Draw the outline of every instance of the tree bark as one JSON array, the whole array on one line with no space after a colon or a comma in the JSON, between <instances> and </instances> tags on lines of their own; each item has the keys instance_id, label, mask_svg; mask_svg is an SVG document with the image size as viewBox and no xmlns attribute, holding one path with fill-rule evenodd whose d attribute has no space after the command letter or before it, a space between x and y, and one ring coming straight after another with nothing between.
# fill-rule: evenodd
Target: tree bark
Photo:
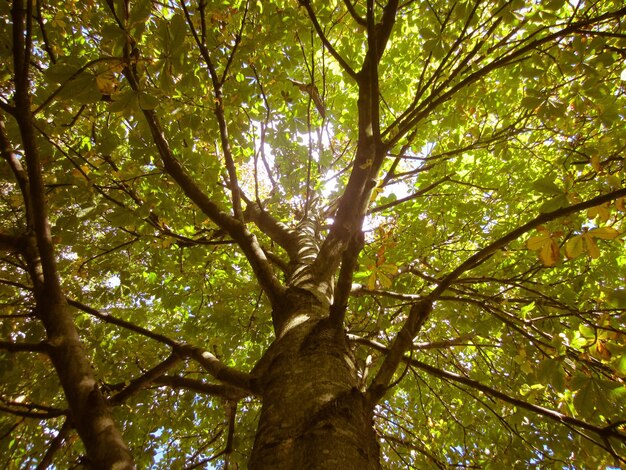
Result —
<instances>
[{"instance_id":1,"label":"tree bark","mask_svg":"<svg viewBox=\"0 0 626 470\"><path fill-rule=\"evenodd\" d=\"M307 293L301 293L290 300L288 321L254 372L258 378L257 386L263 401L261 415L249 464L249 469L379 469L379 447L373 427L372 411L359 387L359 380L354 359L347 345L344 331L333 325L328 316L330 311Z\"/></svg>"}]
</instances>

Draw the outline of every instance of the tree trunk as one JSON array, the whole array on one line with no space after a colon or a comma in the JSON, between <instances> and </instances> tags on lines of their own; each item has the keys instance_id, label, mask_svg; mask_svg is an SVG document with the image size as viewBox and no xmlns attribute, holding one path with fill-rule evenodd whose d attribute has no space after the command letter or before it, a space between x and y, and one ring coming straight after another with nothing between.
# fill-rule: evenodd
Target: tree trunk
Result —
<instances>
[{"instance_id":1,"label":"tree trunk","mask_svg":"<svg viewBox=\"0 0 626 470\"><path fill-rule=\"evenodd\" d=\"M379 448L373 427L372 412L359 388L359 381L353 356L347 346L343 329L333 326L328 317L329 310L302 296L293 306L275 341L257 368L258 386L263 402L260 420L249 465L249 469L380 469Z\"/></svg>"}]
</instances>

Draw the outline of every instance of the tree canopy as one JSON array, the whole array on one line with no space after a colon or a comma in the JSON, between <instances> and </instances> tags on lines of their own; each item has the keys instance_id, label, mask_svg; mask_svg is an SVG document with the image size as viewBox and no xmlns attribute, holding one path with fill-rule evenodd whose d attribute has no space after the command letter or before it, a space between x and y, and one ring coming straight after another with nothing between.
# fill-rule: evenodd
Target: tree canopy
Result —
<instances>
[{"instance_id":1,"label":"tree canopy","mask_svg":"<svg viewBox=\"0 0 626 470\"><path fill-rule=\"evenodd\" d=\"M626 465L626 290L625 215L626 3L621 0L456 0L326 0L173 0L84 0L14 0L0 3L0 329L0 466L6 468L96 466L102 442L120 444L118 458L130 458L141 468L244 468L250 459L264 396L256 382L269 347L294 328L298 317L280 317L291 294L306 292L346 338L362 392L371 408L383 468L599 468Z\"/></svg>"}]
</instances>

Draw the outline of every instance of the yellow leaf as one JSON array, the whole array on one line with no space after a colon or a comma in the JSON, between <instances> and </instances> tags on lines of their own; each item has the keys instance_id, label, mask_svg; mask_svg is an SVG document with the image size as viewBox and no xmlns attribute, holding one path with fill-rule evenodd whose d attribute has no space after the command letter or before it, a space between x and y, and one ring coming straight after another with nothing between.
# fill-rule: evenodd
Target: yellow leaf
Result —
<instances>
[{"instance_id":1,"label":"yellow leaf","mask_svg":"<svg viewBox=\"0 0 626 470\"><path fill-rule=\"evenodd\" d=\"M595 155L591 157L591 164L594 170L598 172L600 172L602 168L600 162L600 157L597 155Z\"/></svg>"},{"instance_id":2,"label":"yellow leaf","mask_svg":"<svg viewBox=\"0 0 626 470\"><path fill-rule=\"evenodd\" d=\"M566 256L570 259L575 258L580 255L583 251L584 247L583 246L583 241L581 235L576 235L567 241L565 245L565 250Z\"/></svg>"},{"instance_id":3,"label":"yellow leaf","mask_svg":"<svg viewBox=\"0 0 626 470\"><path fill-rule=\"evenodd\" d=\"M527 248L534 251L537 250L542 249L545 244L549 243L550 239L551 238L547 235L540 235L536 236L533 236L528 239L527 244Z\"/></svg>"},{"instance_id":4,"label":"yellow leaf","mask_svg":"<svg viewBox=\"0 0 626 470\"><path fill-rule=\"evenodd\" d=\"M615 206L617 210L622 212L626 212L626 198L623 197L618 199L615 202Z\"/></svg>"},{"instance_id":5,"label":"yellow leaf","mask_svg":"<svg viewBox=\"0 0 626 470\"><path fill-rule=\"evenodd\" d=\"M398 268L395 264L389 263L384 263L378 268L382 271L388 274L394 275L398 273Z\"/></svg>"},{"instance_id":6,"label":"yellow leaf","mask_svg":"<svg viewBox=\"0 0 626 470\"><path fill-rule=\"evenodd\" d=\"M612 227L605 226L607 227L602 227L593 229L588 232L591 237L603 239L613 239L619 236L619 231Z\"/></svg>"},{"instance_id":7,"label":"yellow leaf","mask_svg":"<svg viewBox=\"0 0 626 470\"><path fill-rule=\"evenodd\" d=\"M605 222L609 219L610 215L610 211L609 210L608 205L604 204L604 205L597 206L590 208L587 212L587 217L590 219L595 219L597 216L601 222Z\"/></svg>"},{"instance_id":8,"label":"yellow leaf","mask_svg":"<svg viewBox=\"0 0 626 470\"><path fill-rule=\"evenodd\" d=\"M374 290L376 286L376 273L375 271L368 277L367 282L367 288L370 290Z\"/></svg>"},{"instance_id":9,"label":"yellow leaf","mask_svg":"<svg viewBox=\"0 0 626 470\"><path fill-rule=\"evenodd\" d=\"M544 244L539 254L540 259L545 266L553 266L558 261L559 257L559 250L558 246L554 240L550 239L549 238L549 242Z\"/></svg>"},{"instance_id":10,"label":"yellow leaf","mask_svg":"<svg viewBox=\"0 0 626 470\"><path fill-rule=\"evenodd\" d=\"M105 95L109 95L114 94L116 90L118 85L113 74L109 72L104 73L96 76L96 84L100 92Z\"/></svg>"},{"instance_id":11,"label":"yellow leaf","mask_svg":"<svg viewBox=\"0 0 626 470\"><path fill-rule=\"evenodd\" d=\"M606 361L610 360L612 356L611 352L605 347L604 342L605 341L597 341L596 344L596 355L602 359Z\"/></svg>"},{"instance_id":12,"label":"yellow leaf","mask_svg":"<svg viewBox=\"0 0 626 470\"><path fill-rule=\"evenodd\" d=\"M591 236L587 233L583 233L583 235L582 236L585 242L586 250L589 255L592 259L596 259L600 256L600 252L595 242Z\"/></svg>"},{"instance_id":13,"label":"yellow leaf","mask_svg":"<svg viewBox=\"0 0 626 470\"><path fill-rule=\"evenodd\" d=\"M371 198L370 199L370 203L374 202L380 193L382 192L383 188L379 186L377 186L372 192Z\"/></svg>"}]
</instances>

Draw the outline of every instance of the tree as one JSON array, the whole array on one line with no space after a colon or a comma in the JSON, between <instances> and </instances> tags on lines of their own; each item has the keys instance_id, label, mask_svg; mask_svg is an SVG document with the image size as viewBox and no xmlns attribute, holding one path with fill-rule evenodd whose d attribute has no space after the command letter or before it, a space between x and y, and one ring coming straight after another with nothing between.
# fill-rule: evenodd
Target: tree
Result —
<instances>
[{"instance_id":1,"label":"tree","mask_svg":"<svg viewBox=\"0 0 626 470\"><path fill-rule=\"evenodd\" d=\"M626 190L624 186L626 6L622 0L578 2L360 0L190 1L111 0L96 2L12 0L1 4L0 112L0 456L4 468L279 468L595 468L626 463L626 298L623 242Z\"/></svg>"}]
</instances>

